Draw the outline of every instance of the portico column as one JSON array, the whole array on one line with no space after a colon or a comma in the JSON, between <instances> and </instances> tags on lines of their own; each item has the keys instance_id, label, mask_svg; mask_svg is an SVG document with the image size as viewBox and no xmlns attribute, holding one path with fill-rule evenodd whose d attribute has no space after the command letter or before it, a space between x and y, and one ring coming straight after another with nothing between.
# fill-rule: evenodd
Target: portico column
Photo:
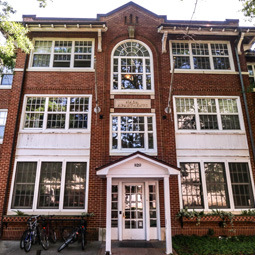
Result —
<instances>
[{"instance_id":1,"label":"portico column","mask_svg":"<svg viewBox=\"0 0 255 255\"><path fill-rule=\"evenodd\" d=\"M167 177L164 177L164 197L165 215L165 228L166 246L166 254L168 254L172 253L172 240L171 225L171 221L170 204L170 197L169 180L169 176L165 176Z\"/></svg>"},{"instance_id":2,"label":"portico column","mask_svg":"<svg viewBox=\"0 0 255 255\"><path fill-rule=\"evenodd\" d=\"M112 185L112 179L111 177L107 177L107 197L106 214L106 255L111 254L111 203Z\"/></svg>"}]
</instances>

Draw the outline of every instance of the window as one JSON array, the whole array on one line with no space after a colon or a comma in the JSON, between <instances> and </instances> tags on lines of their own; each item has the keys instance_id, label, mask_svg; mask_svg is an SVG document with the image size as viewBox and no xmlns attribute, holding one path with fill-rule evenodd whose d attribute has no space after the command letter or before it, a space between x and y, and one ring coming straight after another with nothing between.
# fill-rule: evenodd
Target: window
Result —
<instances>
[{"instance_id":1,"label":"window","mask_svg":"<svg viewBox=\"0 0 255 255\"><path fill-rule=\"evenodd\" d=\"M34 210L39 209L53 210L72 209L85 209L86 182L87 178L87 162L69 162L65 163L61 162L17 162L16 169L16 173L11 208L16 209L30 209ZM36 173L38 164L40 168L39 178L36 178ZM64 181L64 185L60 184Z\"/></svg>"},{"instance_id":2,"label":"window","mask_svg":"<svg viewBox=\"0 0 255 255\"><path fill-rule=\"evenodd\" d=\"M5 125L6 125L7 115L7 110L0 110L0 141L2 141L4 137Z\"/></svg>"},{"instance_id":3,"label":"window","mask_svg":"<svg viewBox=\"0 0 255 255\"><path fill-rule=\"evenodd\" d=\"M250 86L254 88L255 86L255 74L254 76L255 72L255 65L253 64L249 64L247 65L249 74Z\"/></svg>"},{"instance_id":4,"label":"window","mask_svg":"<svg viewBox=\"0 0 255 255\"><path fill-rule=\"evenodd\" d=\"M33 204L34 194L35 179L36 175L37 162L18 162L16 168L16 174L14 187L12 203L12 208L16 209L17 208L31 209Z\"/></svg>"},{"instance_id":5,"label":"window","mask_svg":"<svg viewBox=\"0 0 255 255\"><path fill-rule=\"evenodd\" d=\"M176 117L177 127L178 130L240 130L241 128L240 124L239 105L239 101L235 98L186 98L176 97L175 100Z\"/></svg>"},{"instance_id":6,"label":"window","mask_svg":"<svg viewBox=\"0 0 255 255\"><path fill-rule=\"evenodd\" d=\"M175 69L201 70L213 70L217 71L224 70L233 70L232 58L231 53L230 44L226 42L213 42L207 43L209 42L187 42L183 41L179 42L172 41L170 45L172 54L172 61L175 60Z\"/></svg>"},{"instance_id":7,"label":"window","mask_svg":"<svg viewBox=\"0 0 255 255\"><path fill-rule=\"evenodd\" d=\"M205 163L204 166L205 170L207 193L208 204L209 208L229 208L229 204L227 187L225 171L224 163Z\"/></svg>"},{"instance_id":8,"label":"window","mask_svg":"<svg viewBox=\"0 0 255 255\"><path fill-rule=\"evenodd\" d=\"M25 108L24 129L35 129L48 130L52 129L63 130L77 130L75 129L87 130L89 126L88 122L89 120L90 96L62 96L55 97L47 96L48 97L40 96L27 96L25 100L26 105Z\"/></svg>"},{"instance_id":9,"label":"window","mask_svg":"<svg viewBox=\"0 0 255 255\"><path fill-rule=\"evenodd\" d=\"M234 163L230 162L226 163L222 162L204 162L180 162L181 172L182 197L183 207L187 207L190 209L226 209L237 210L241 208L254 208L254 199L250 173L248 163L246 162L240 162Z\"/></svg>"},{"instance_id":10,"label":"window","mask_svg":"<svg viewBox=\"0 0 255 255\"><path fill-rule=\"evenodd\" d=\"M112 91L153 91L153 81L152 60L152 56L147 46L142 43L138 41L133 40L122 43L115 48L113 52L112 73Z\"/></svg>"},{"instance_id":11,"label":"window","mask_svg":"<svg viewBox=\"0 0 255 255\"><path fill-rule=\"evenodd\" d=\"M243 208L254 207L254 200L252 192L252 187L250 177L248 164L246 163L229 163L229 167L232 186L234 202L236 208Z\"/></svg>"},{"instance_id":12,"label":"window","mask_svg":"<svg viewBox=\"0 0 255 255\"><path fill-rule=\"evenodd\" d=\"M5 86L11 86L13 82L13 69L5 67L0 69L3 69L1 70L0 85Z\"/></svg>"},{"instance_id":13,"label":"window","mask_svg":"<svg viewBox=\"0 0 255 255\"><path fill-rule=\"evenodd\" d=\"M149 185L149 206L150 222L150 227L157 227L157 206L156 193L157 195L156 189L156 185Z\"/></svg>"},{"instance_id":14,"label":"window","mask_svg":"<svg viewBox=\"0 0 255 255\"><path fill-rule=\"evenodd\" d=\"M111 216L111 227L113 228L117 228L118 226L118 185L112 185L112 199Z\"/></svg>"},{"instance_id":15,"label":"window","mask_svg":"<svg viewBox=\"0 0 255 255\"><path fill-rule=\"evenodd\" d=\"M181 179L182 191L183 205L184 207L193 208L203 208L203 196L202 187L201 174L200 167L199 163L182 163L180 164L181 170Z\"/></svg>"},{"instance_id":16,"label":"window","mask_svg":"<svg viewBox=\"0 0 255 255\"><path fill-rule=\"evenodd\" d=\"M111 118L112 125L111 130L111 152L116 152L120 151L129 152L137 151L138 150L156 152L156 133L154 119L154 115L135 115L127 114L119 116L116 115L112 115Z\"/></svg>"},{"instance_id":17,"label":"window","mask_svg":"<svg viewBox=\"0 0 255 255\"><path fill-rule=\"evenodd\" d=\"M49 68L47 67L54 68L92 68L93 66L94 44L94 40L90 39L82 40L36 40L34 44L34 48L32 62L32 67L37 67L41 68L44 67Z\"/></svg>"}]
</instances>

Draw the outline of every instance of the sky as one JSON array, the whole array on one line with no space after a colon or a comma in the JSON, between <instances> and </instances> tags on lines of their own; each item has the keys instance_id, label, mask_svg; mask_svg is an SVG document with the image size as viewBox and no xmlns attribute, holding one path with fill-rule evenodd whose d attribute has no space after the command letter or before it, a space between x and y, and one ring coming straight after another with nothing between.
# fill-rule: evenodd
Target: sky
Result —
<instances>
[{"instance_id":1,"label":"sky","mask_svg":"<svg viewBox=\"0 0 255 255\"><path fill-rule=\"evenodd\" d=\"M130 1L124 0L53 0L49 0L48 4L46 8L39 8L39 3L35 0L6 0L17 10L16 14L11 16L11 20L18 21L22 21L22 14L29 15L33 14L39 17L53 17L76 18L74 17L83 18L96 18L97 14L105 14L125 4ZM255 20L252 22L248 21L241 12L242 4L239 0L198 0L196 10L192 20L213 20L240 19L240 26L251 26L255 25ZM159 15L167 15L168 20L190 20L194 9L196 0L132 0L137 4Z\"/></svg>"}]
</instances>

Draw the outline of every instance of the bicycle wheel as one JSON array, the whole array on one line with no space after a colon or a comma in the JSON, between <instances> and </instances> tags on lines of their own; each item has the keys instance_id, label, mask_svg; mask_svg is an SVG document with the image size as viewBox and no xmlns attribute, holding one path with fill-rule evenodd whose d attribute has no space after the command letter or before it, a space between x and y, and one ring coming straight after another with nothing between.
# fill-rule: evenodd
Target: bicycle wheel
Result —
<instances>
[{"instance_id":1,"label":"bicycle wheel","mask_svg":"<svg viewBox=\"0 0 255 255\"><path fill-rule=\"evenodd\" d=\"M26 240L29 233L29 230L25 230L22 235L21 239L20 240L20 248L23 249L24 249L24 244L25 238Z\"/></svg>"},{"instance_id":2,"label":"bicycle wheel","mask_svg":"<svg viewBox=\"0 0 255 255\"><path fill-rule=\"evenodd\" d=\"M73 237L75 236L71 235L70 236L58 249L58 253L59 252L65 248L67 246L73 241Z\"/></svg>"},{"instance_id":3,"label":"bicycle wheel","mask_svg":"<svg viewBox=\"0 0 255 255\"><path fill-rule=\"evenodd\" d=\"M26 234L26 238L24 240L24 250L27 252L29 252L31 248L32 244L32 239L33 239L31 231L29 229L27 236Z\"/></svg>"},{"instance_id":4,"label":"bicycle wheel","mask_svg":"<svg viewBox=\"0 0 255 255\"><path fill-rule=\"evenodd\" d=\"M52 243L56 243L57 241L57 236L55 230L50 230L50 240Z\"/></svg>"},{"instance_id":5,"label":"bicycle wheel","mask_svg":"<svg viewBox=\"0 0 255 255\"><path fill-rule=\"evenodd\" d=\"M45 229L41 229L40 232L40 241L41 245L45 251L46 250L49 248L49 241L48 236Z\"/></svg>"},{"instance_id":6,"label":"bicycle wheel","mask_svg":"<svg viewBox=\"0 0 255 255\"><path fill-rule=\"evenodd\" d=\"M61 235L62 233L62 238L65 242L66 241L72 232L73 231L69 228L63 228L62 231Z\"/></svg>"},{"instance_id":7,"label":"bicycle wheel","mask_svg":"<svg viewBox=\"0 0 255 255\"><path fill-rule=\"evenodd\" d=\"M83 231L82 232L81 236L82 250L86 249L85 248L85 235Z\"/></svg>"}]
</instances>

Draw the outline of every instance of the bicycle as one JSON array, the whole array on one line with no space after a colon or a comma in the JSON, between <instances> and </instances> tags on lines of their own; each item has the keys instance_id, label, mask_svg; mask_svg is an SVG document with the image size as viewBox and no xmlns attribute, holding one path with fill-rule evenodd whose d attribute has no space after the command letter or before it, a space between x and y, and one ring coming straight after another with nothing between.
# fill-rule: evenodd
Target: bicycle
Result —
<instances>
[{"instance_id":1,"label":"bicycle","mask_svg":"<svg viewBox=\"0 0 255 255\"><path fill-rule=\"evenodd\" d=\"M45 229L40 229L39 227L38 218L42 216L38 215L37 216L33 216L29 218L27 223L28 225L28 229L24 231L20 241L20 248L26 250L24 251L29 252L31 248L32 244L35 244L38 238L39 245L40 244L46 251L49 247L49 242L47 234Z\"/></svg>"},{"instance_id":2,"label":"bicycle","mask_svg":"<svg viewBox=\"0 0 255 255\"><path fill-rule=\"evenodd\" d=\"M46 218L42 218L42 228L45 229L46 233L46 234L48 238L52 243L56 243L57 241L57 237L55 229L53 228L51 222L50 218L54 217L52 216L48 216L47 220Z\"/></svg>"},{"instance_id":3,"label":"bicycle","mask_svg":"<svg viewBox=\"0 0 255 255\"><path fill-rule=\"evenodd\" d=\"M59 252L69 245L71 243L73 243L79 239L80 236L81 240L82 250L86 249L85 248L86 240L86 222L85 220L81 220L80 225L74 228L71 234L69 234L67 238L63 237L65 239L63 244L58 248L58 252Z\"/></svg>"}]
</instances>

